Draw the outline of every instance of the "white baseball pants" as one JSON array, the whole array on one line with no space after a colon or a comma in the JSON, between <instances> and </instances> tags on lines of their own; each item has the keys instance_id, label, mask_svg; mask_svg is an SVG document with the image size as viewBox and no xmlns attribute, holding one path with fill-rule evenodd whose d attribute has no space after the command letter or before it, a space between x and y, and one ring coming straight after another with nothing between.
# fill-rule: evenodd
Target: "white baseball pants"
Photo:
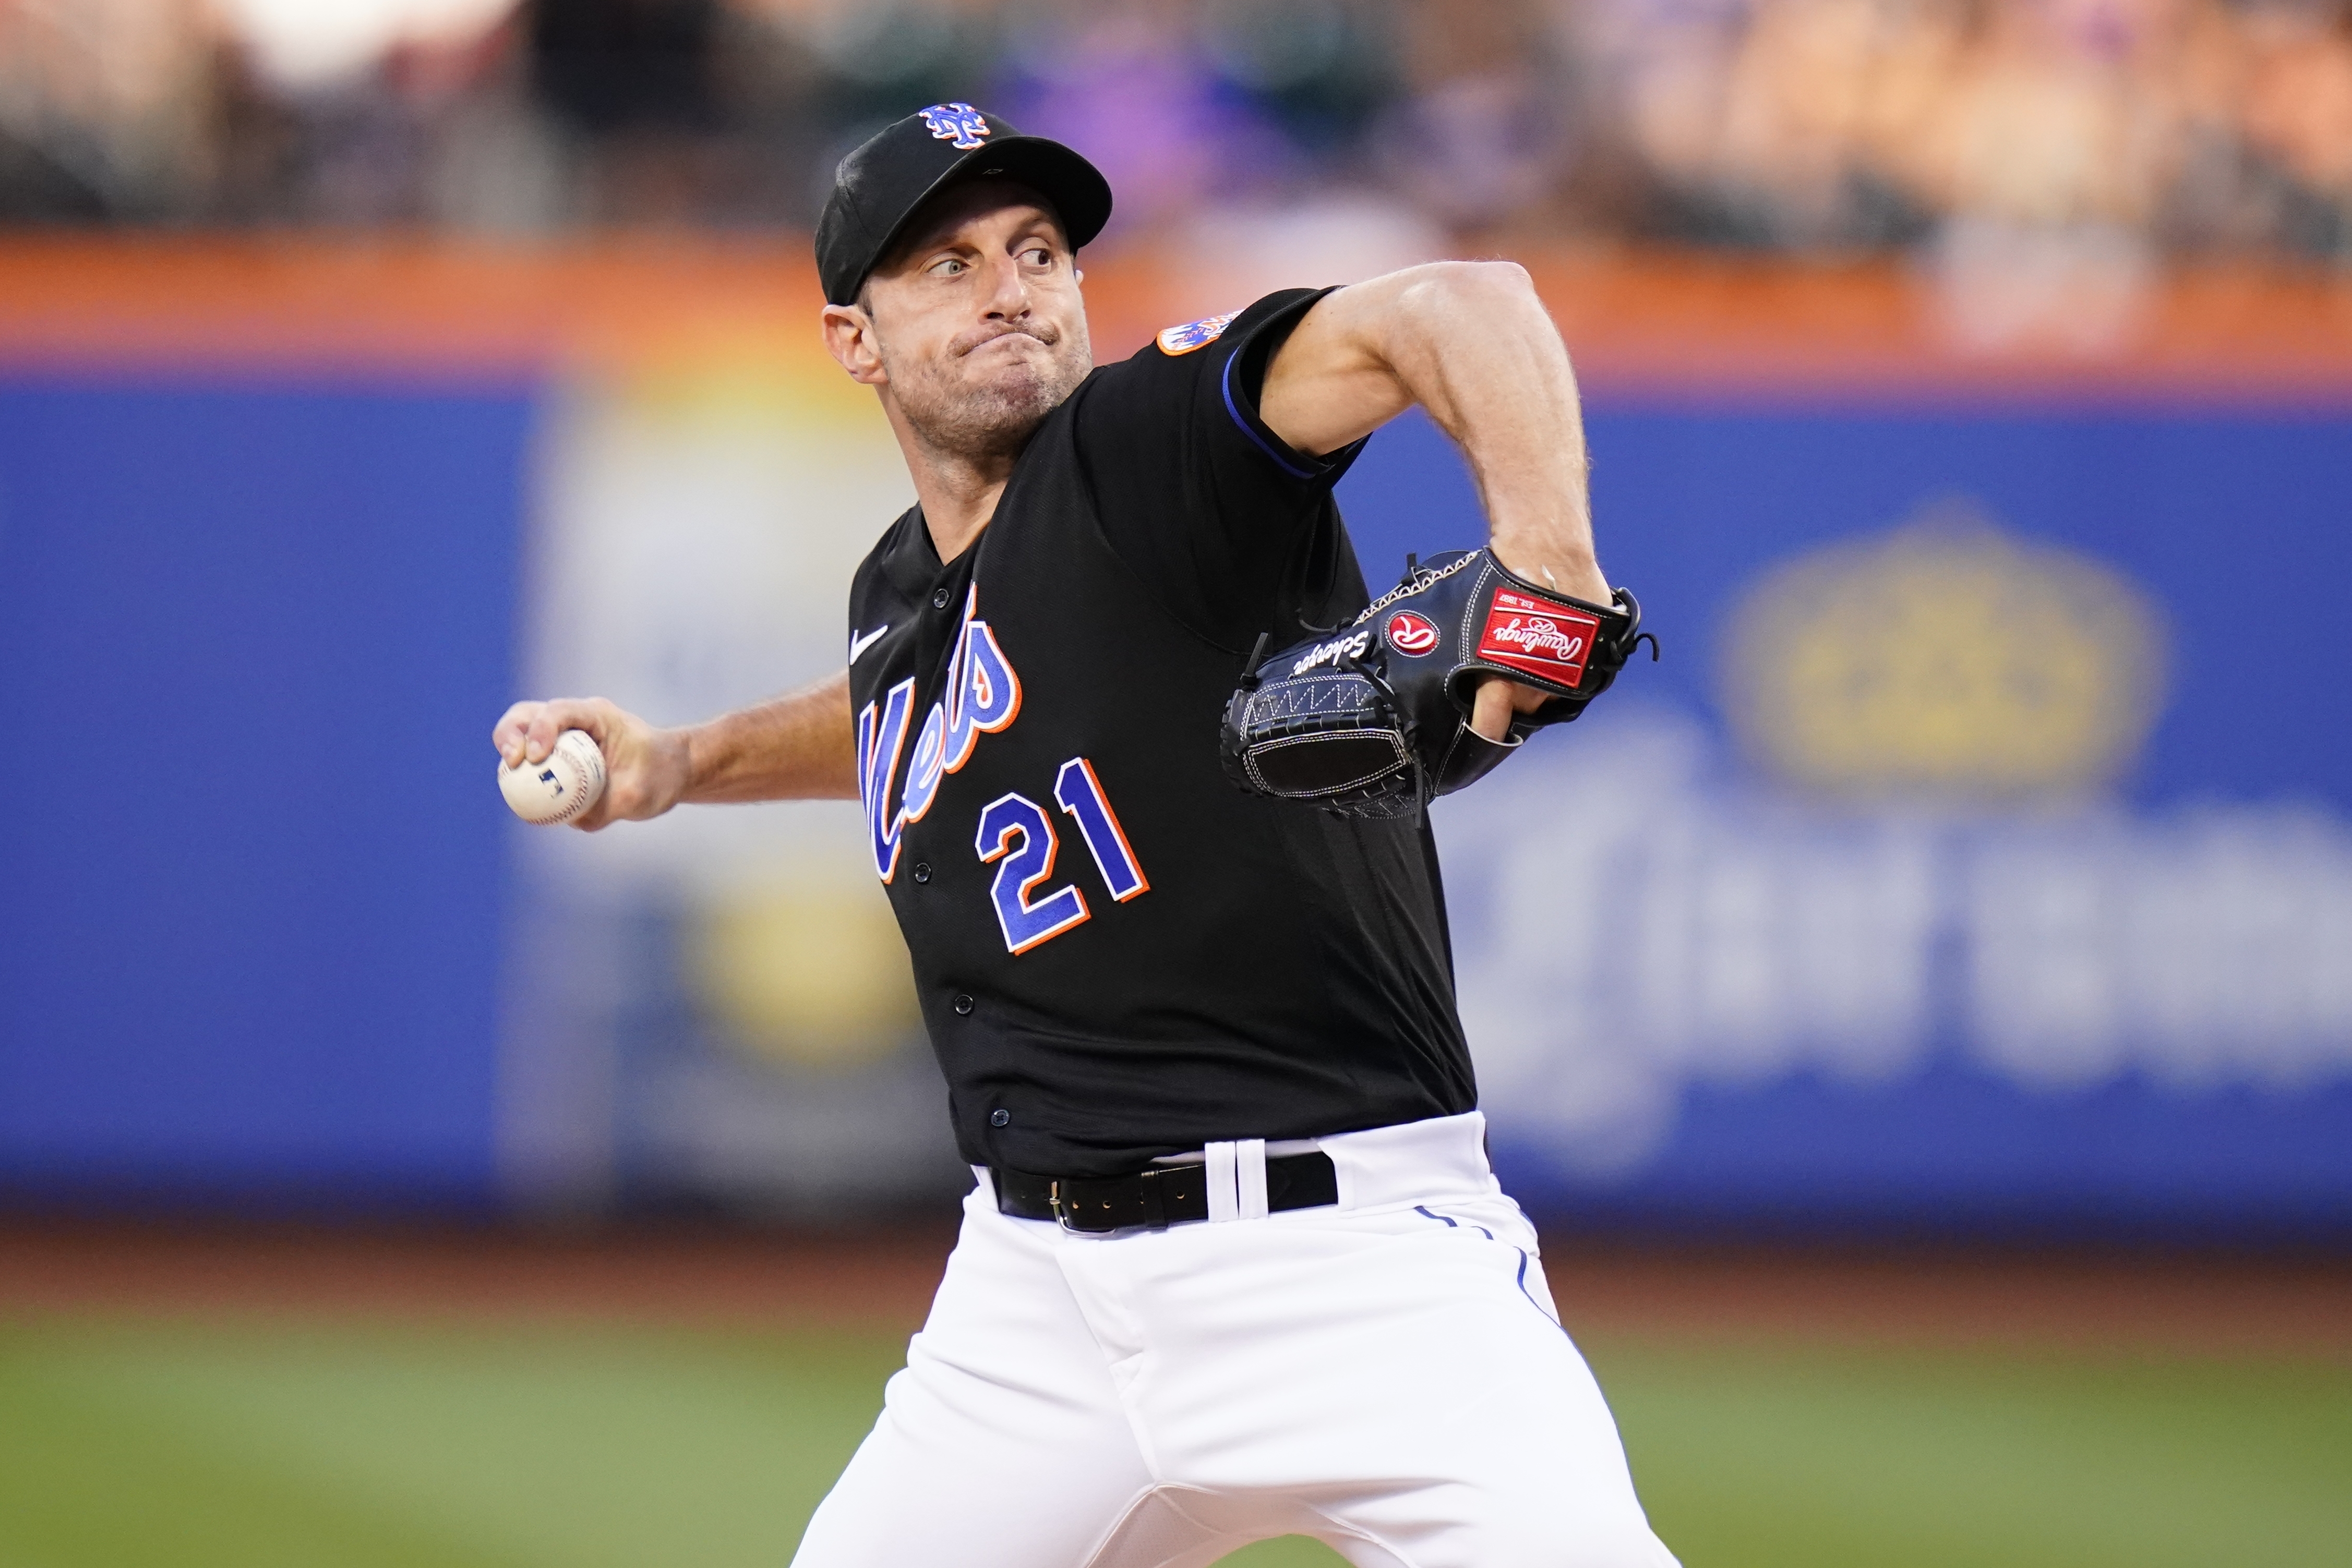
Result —
<instances>
[{"instance_id":1,"label":"white baseball pants","mask_svg":"<svg viewBox=\"0 0 2352 1568\"><path fill-rule=\"evenodd\" d=\"M1251 1542L1294 1532L1321 1539L1360 1568L1675 1568L1639 1507L1612 1419L1585 1364L1558 1322L1528 1222L1495 1180L1483 1153L1484 1118L1475 1113L1317 1140L1338 1171L1339 1206L1265 1215L1261 1144L1212 1145L1211 1172L1234 1171L1235 1197L1212 1221L1097 1238L1000 1215L983 1172L928 1322L887 1390L885 1412L807 1529L794 1568L1202 1568Z\"/></svg>"}]
</instances>

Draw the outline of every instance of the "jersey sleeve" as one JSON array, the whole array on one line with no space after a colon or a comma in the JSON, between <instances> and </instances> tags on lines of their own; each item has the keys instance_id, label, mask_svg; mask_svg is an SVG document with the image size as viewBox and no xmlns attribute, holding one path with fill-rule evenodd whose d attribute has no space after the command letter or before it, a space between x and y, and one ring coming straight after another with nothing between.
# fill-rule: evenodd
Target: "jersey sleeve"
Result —
<instances>
[{"instance_id":1,"label":"jersey sleeve","mask_svg":"<svg viewBox=\"0 0 2352 1568\"><path fill-rule=\"evenodd\" d=\"M1330 493L1363 443L1321 456L1295 451L1265 426L1256 405L1267 365L1299 320L1329 289L1275 293L1232 315L1170 329L1131 358L1091 377L1074 413L1078 452L1108 543L1180 620L1216 643L1245 651L1259 630L1274 632L1277 643L1295 639L1298 622L1328 614L1333 593L1362 592Z\"/></svg>"}]
</instances>

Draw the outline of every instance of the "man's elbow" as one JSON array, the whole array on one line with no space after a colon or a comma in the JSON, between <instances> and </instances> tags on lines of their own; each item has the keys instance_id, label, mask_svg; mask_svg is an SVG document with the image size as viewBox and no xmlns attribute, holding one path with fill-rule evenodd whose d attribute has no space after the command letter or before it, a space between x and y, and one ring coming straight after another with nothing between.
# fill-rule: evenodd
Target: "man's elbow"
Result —
<instances>
[{"instance_id":1,"label":"man's elbow","mask_svg":"<svg viewBox=\"0 0 2352 1568\"><path fill-rule=\"evenodd\" d=\"M1439 261L1411 269L1404 276L1410 279L1399 303L1411 312L1440 319L1457 319L1465 312L1517 314L1531 307L1542 310L1531 277L1522 266L1508 260Z\"/></svg>"}]
</instances>

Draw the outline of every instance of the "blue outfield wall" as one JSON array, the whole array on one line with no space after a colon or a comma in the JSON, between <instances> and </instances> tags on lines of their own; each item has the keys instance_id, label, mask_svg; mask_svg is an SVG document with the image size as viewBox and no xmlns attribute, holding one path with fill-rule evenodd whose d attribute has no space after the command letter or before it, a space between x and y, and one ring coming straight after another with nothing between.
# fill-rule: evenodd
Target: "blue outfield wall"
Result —
<instances>
[{"instance_id":1,"label":"blue outfield wall","mask_svg":"<svg viewBox=\"0 0 2352 1568\"><path fill-rule=\"evenodd\" d=\"M1672 1101L1649 1143L1631 1155L1580 1159L1574 1125L1524 1114L1485 1072L1498 1162L1522 1201L1558 1218L1608 1224L2067 1230L2241 1238L2352 1235L2352 892L2342 873L2352 819L2352 685L2341 674L2352 627L2352 416L2091 411L1778 409L1699 404L1599 409L1589 417L1598 528L1612 580L1634 587L1664 643L1664 662L1636 666L1584 724L1540 737L1517 768L1559 782L1517 798L1537 820L1587 810L1577 782L1613 743L1661 721L1698 749L1708 810L1768 820L1796 839L1870 819L1870 806L1813 800L1765 773L1730 736L1727 623L1774 566L1827 545L1885 538L1907 519L1958 502L2023 545L2053 545L2108 566L2155 602L2168 671L2152 729L2113 785L2088 804L1981 803L1931 831L1948 848L2011 828L2057 850L2105 834L2304 832L2329 851L2332 925L2273 986L2294 988L2305 1012L2286 1030L2289 1057L2260 1071L2228 1065L2228 1018L2210 1022L2214 1040L2104 1039L2109 1069L2041 1075L2001 1070L1978 1040L1955 921L1934 920L1916 1045L1882 1071L1840 1073L1792 1049L1776 1061L1679 1063L1663 1075ZM1467 476L1443 435L1412 417L1376 439L1342 486L1350 528L1375 585L1391 580L1405 552L1475 543L1481 528ZM1505 839L1499 792L1471 831L1440 809L1467 1011L1480 941L1498 934L1488 886ZM1537 1003L1606 1014L1550 1027L1599 1039L1641 1033L1589 983ZM2260 966L2264 943L2242 941L2223 965ZM2247 974L2240 1011L2262 1011L2265 982ZM1452 852L1484 832L1485 858Z\"/></svg>"},{"instance_id":2,"label":"blue outfield wall","mask_svg":"<svg viewBox=\"0 0 2352 1568\"><path fill-rule=\"evenodd\" d=\"M2337 909L2352 820L2352 691L2339 674L2352 568L2352 415L1610 404L1591 415L1597 510L1611 575L1640 591L1667 658L1441 815L1460 964L1506 1178L1532 1209L1601 1224L2026 1228L2300 1237L2352 1234L2352 1025L2332 1035L2352 949L2281 970L2302 1012L2204 1051L2205 991L2150 1014L2108 986L2075 1034L2006 1018L1977 954L2003 928L1997 878L2095 843L2140 886L2185 845L2254 843L2228 952L2252 954L2275 843L2313 843L2310 908ZM497 1203L498 994L509 831L488 779L483 727L509 696L535 391L17 382L0 383L0 1201L152 1201L477 1207ZM2166 650L2158 705L2111 785L2062 803L2015 799L1908 816L1776 778L1727 718L1727 627L1769 572L1958 503L2017 548L2073 551L2153 605ZM1615 977L1655 963L1649 872L1693 838L1790 867L1893 837L1916 849L1926 912L1893 1046L1823 1024L1765 968L1743 981L1786 1016L1769 1040L1741 1044L1737 1008L1694 1027ZM1376 589L1404 557L1476 541L1479 515L1454 451L1417 415L1379 435L1342 486L1342 503ZM1598 915L1529 936L1513 868L1520 849ZM1635 820L1607 767L1682 814L1578 839L1586 819ZM1759 913L1714 926L1753 945L1777 921L1769 876ZM2142 929L2112 891L2084 942ZM1649 785L1651 758L1680 758L1681 782Z\"/></svg>"},{"instance_id":3,"label":"blue outfield wall","mask_svg":"<svg viewBox=\"0 0 2352 1568\"><path fill-rule=\"evenodd\" d=\"M1770 413L1705 405L1588 413L1596 528L1610 576L1639 591L1650 623L1675 639L1672 657L1636 674L1640 691L1717 720L1717 632L1737 594L1773 563L1808 547L1883 530L1925 504L1957 496L1977 501L2016 532L2075 547L2123 566L2159 597L2173 620L2172 695L2138 768L2123 781L2130 797L2147 805L2207 792L2250 795L2299 791L2352 813L2352 685L2338 675L2352 644L2352 416L1953 411L1878 413L1840 407ZM1474 489L1452 444L1416 412L1382 431L1343 482L1339 495L1368 578L1377 588L1401 572L1405 551L1466 547L1484 534Z\"/></svg>"},{"instance_id":4,"label":"blue outfield wall","mask_svg":"<svg viewBox=\"0 0 2352 1568\"><path fill-rule=\"evenodd\" d=\"M521 491L534 404L527 393L18 382L0 386L0 1190L35 1200L480 1205L494 1198L492 1093L504 839L482 736L510 685Z\"/></svg>"}]
</instances>

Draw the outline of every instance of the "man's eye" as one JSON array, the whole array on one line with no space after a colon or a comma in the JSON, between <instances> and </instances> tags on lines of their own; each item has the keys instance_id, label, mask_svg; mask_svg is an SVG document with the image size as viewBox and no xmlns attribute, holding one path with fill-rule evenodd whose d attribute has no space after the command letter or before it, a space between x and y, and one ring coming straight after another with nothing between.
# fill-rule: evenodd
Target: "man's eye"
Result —
<instances>
[{"instance_id":1,"label":"man's eye","mask_svg":"<svg viewBox=\"0 0 2352 1568\"><path fill-rule=\"evenodd\" d=\"M944 258L935 265L932 269L935 274L947 277L959 276L965 269L967 264L957 258Z\"/></svg>"}]
</instances>

